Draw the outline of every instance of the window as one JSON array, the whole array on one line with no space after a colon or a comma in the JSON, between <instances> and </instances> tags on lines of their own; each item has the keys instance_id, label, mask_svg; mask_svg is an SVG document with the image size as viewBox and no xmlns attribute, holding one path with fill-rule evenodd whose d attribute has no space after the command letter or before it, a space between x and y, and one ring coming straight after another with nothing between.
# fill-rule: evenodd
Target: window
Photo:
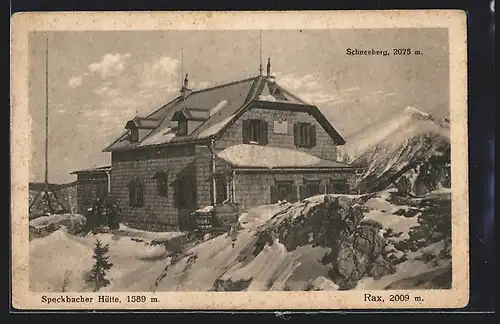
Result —
<instances>
[{"instance_id":1,"label":"window","mask_svg":"<svg viewBox=\"0 0 500 324\"><path fill-rule=\"evenodd\" d=\"M311 181L307 180L309 181L304 181L304 184L301 186L300 191L300 200L310 197L324 193L324 187L321 191L320 181Z\"/></svg>"},{"instance_id":2,"label":"window","mask_svg":"<svg viewBox=\"0 0 500 324\"><path fill-rule=\"evenodd\" d=\"M178 122L178 135L181 136L186 136L188 133L188 123L186 119L180 119Z\"/></svg>"},{"instance_id":3,"label":"window","mask_svg":"<svg viewBox=\"0 0 500 324\"><path fill-rule=\"evenodd\" d=\"M268 123L265 121L257 119L248 119L243 121L243 128L242 132L243 136L243 144L252 144L267 145L268 141Z\"/></svg>"},{"instance_id":4,"label":"window","mask_svg":"<svg viewBox=\"0 0 500 324\"><path fill-rule=\"evenodd\" d=\"M176 196L174 202L176 202L176 206L181 209L192 209L196 208L196 189L195 180L194 176L190 176L182 176L177 179L176 184L176 191L177 189Z\"/></svg>"},{"instance_id":5,"label":"window","mask_svg":"<svg viewBox=\"0 0 500 324\"><path fill-rule=\"evenodd\" d=\"M87 183L88 184L83 184L81 185L82 189L82 200L84 205L90 205L92 202L92 189L91 184Z\"/></svg>"},{"instance_id":6,"label":"window","mask_svg":"<svg viewBox=\"0 0 500 324\"><path fill-rule=\"evenodd\" d=\"M130 142L134 143L138 141L138 129L136 128L132 128L130 131Z\"/></svg>"},{"instance_id":7,"label":"window","mask_svg":"<svg viewBox=\"0 0 500 324\"><path fill-rule=\"evenodd\" d=\"M129 193L129 206L134 207L140 207L144 206L144 200L142 183L138 180L131 180L128 185Z\"/></svg>"},{"instance_id":8,"label":"window","mask_svg":"<svg viewBox=\"0 0 500 324\"><path fill-rule=\"evenodd\" d=\"M162 197L167 197L167 175L163 172L159 172L155 175L157 194L157 196Z\"/></svg>"},{"instance_id":9,"label":"window","mask_svg":"<svg viewBox=\"0 0 500 324\"><path fill-rule=\"evenodd\" d=\"M96 185L97 189L97 198L103 198L107 196L107 189L106 184L98 184Z\"/></svg>"},{"instance_id":10,"label":"window","mask_svg":"<svg viewBox=\"0 0 500 324\"><path fill-rule=\"evenodd\" d=\"M216 188L216 203L222 203L228 199L228 186L226 178L224 175L217 175L215 180Z\"/></svg>"},{"instance_id":11,"label":"window","mask_svg":"<svg viewBox=\"0 0 500 324\"><path fill-rule=\"evenodd\" d=\"M271 203L276 203L279 201L284 201L293 202L297 200L297 187L293 185L293 181L276 181L275 186L271 186Z\"/></svg>"},{"instance_id":12,"label":"window","mask_svg":"<svg viewBox=\"0 0 500 324\"><path fill-rule=\"evenodd\" d=\"M350 190L349 184L348 184L346 180L342 179L330 179L328 187L328 193L331 194L349 194Z\"/></svg>"},{"instance_id":13,"label":"window","mask_svg":"<svg viewBox=\"0 0 500 324\"><path fill-rule=\"evenodd\" d=\"M315 125L310 123L300 122L294 124L294 145L299 147L303 147L310 148L316 146L316 132Z\"/></svg>"}]
</instances>

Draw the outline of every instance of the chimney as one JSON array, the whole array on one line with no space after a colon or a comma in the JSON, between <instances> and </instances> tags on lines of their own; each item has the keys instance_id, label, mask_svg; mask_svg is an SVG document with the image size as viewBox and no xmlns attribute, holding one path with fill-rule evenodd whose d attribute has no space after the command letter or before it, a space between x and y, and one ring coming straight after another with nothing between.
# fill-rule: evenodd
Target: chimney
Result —
<instances>
[{"instance_id":1,"label":"chimney","mask_svg":"<svg viewBox=\"0 0 500 324\"><path fill-rule=\"evenodd\" d=\"M180 91L181 93L181 100L183 100L188 96L191 91L192 90L188 88L188 75L187 73L184 79L183 85Z\"/></svg>"}]
</instances>

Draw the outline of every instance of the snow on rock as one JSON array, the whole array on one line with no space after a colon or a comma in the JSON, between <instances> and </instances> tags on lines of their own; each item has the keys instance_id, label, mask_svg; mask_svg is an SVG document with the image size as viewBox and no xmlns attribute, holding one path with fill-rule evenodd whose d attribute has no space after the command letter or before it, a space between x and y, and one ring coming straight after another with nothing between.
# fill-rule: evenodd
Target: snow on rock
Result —
<instances>
[{"instance_id":1,"label":"snow on rock","mask_svg":"<svg viewBox=\"0 0 500 324\"><path fill-rule=\"evenodd\" d=\"M176 231L170 232L150 232L131 228L121 223L118 230L113 232L115 237L122 236L127 236L136 238L140 238L151 241L164 241L172 239L179 236L185 235L186 233Z\"/></svg>"},{"instance_id":2,"label":"snow on rock","mask_svg":"<svg viewBox=\"0 0 500 324\"><path fill-rule=\"evenodd\" d=\"M320 162L322 160L315 156L305 153L289 149L257 145L241 144L228 147L219 153L217 157L221 158L234 165L245 167L265 167L269 168L294 166L296 167L313 165Z\"/></svg>"},{"instance_id":3,"label":"snow on rock","mask_svg":"<svg viewBox=\"0 0 500 324\"><path fill-rule=\"evenodd\" d=\"M209 213L213 211L214 207L214 206L213 206L210 205L206 206L202 208L196 210L196 212L203 213Z\"/></svg>"},{"instance_id":4,"label":"snow on rock","mask_svg":"<svg viewBox=\"0 0 500 324\"><path fill-rule=\"evenodd\" d=\"M29 221L29 225L33 227L38 229L46 227L55 224L64 226L67 228L73 228L79 225L85 224L86 219L83 215L77 214L71 214L57 214L46 216L42 216Z\"/></svg>"},{"instance_id":5,"label":"snow on rock","mask_svg":"<svg viewBox=\"0 0 500 324\"><path fill-rule=\"evenodd\" d=\"M450 209L448 195L431 195L421 198L402 196L392 189L368 195L319 195L294 203L275 204L252 208L241 215L239 220L243 227L237 230L234 237L226 233L198 238L178 232L154 233L132 229L122 225L114 232L77 237L60 230L47 237L31 241L31 284L40 291L61 291L65 276L70 278L65 286L73 291L85 291L89 289L82 279L92 265L92 253L96 238L109 245L109 260L113 265L109 274L111 284L102 291L227 291L286 290L297 291L312 290L381 289L388 287L420 287L421 278L429 278L430 285L438 287L446 285L447 268L451 260L448 227ZM412 217L397 213L406 206L419 206L422 212ZM46 271L53 268L57 271Z\"/></svg>"},{"instance_id":6,"label":"snow on rock","mask_svg":"<svg viewBox=\"0 0 500 324\"><path fill-rule=\"evenodd\" d=\"M310 285L310 290L315 291L335 291L339 289L339 286L329 279L325 278L324 276L320 276L313 280Z\"/></svg>"}]
</instances>

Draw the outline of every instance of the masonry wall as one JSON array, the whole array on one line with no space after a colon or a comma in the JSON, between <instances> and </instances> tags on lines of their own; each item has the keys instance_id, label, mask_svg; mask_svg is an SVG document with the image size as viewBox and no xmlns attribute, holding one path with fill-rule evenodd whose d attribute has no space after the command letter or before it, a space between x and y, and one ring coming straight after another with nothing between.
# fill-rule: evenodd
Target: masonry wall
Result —
<instances>
[{"instance_id":1,"label":"masonry wall","mask_svg":"<svg viewBox=\"0 0 500 324\"><path fill-rule=\"evenodd\" d=\"M296 150L330 160L337 160L337 154L336 147L332 139L313 116L303 112L296 112L273 110L257 108L250 108L230 127L222 134L220 138L216 140L215 146L218 151L230 146L238 144L242 144L242 124L244 119L260 119L268 122L268 146L274 146ZM309 122L316 125L316 146L312 148L295 147L294 142L293 125L297 122ZM277 133L274 128L274 121L283 120L287 122L286 133Z\"/></svg>"},{"instance_id":2,"label":"masonry wall","mask_svg":"<svg viewBox=\"0 0 500 324\"><path fill-rule=\"evenodd\" d=\"M153 231L171 230L179 228L179 219L180 215L190 214L186 211L178 210L174 205L174 186L176 175L182 172L194 173L196 169L195 160L195 149L193 145L157 149L156 148L118 152L112 152L111 192L120 208L125 223L133 227ZM129 196L128 183L135 178L142 183L144 195L144 207L133 207L129 205ZM158 194L157 181L152 178L156 172L168 170L167 187L167 196L161 198Z\"/></svg>"},{"instance_id":3,"label":"masonry wall","mask_svg":"<svg viewBox=\"0 0 500 324\"><path fill-rule=\"evenodd\" d=\"M327 179L331 178L340 179L345 179L351 186L356 176L352 173L314 172L277 173L268 172L264 173L250 172L245 173L236 173L234 181L235 181L235 202L240 205L240 209L243 210L260 205L271 204L271 186L275 185L277 176L281 179L292 180L299 191L300 186L304 184L304 178L308 179L312 178L317 179L322 179L322 184L326 184ZM300 197L298 191L296 196Z\"/></svg>"}]
</instances>

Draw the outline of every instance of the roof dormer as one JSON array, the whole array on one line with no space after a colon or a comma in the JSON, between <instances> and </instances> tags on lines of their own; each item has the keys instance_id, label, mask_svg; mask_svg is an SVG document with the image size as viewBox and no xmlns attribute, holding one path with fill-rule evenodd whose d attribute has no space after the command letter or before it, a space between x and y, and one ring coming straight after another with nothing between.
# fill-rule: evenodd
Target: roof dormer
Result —
<instances>
[{"instance_id":1,"label":"roof dormer","mask_svg":"<svg viewBox=\"0 0 500 324\"><path fill-rule=\"evenodd\" d=\"M129 132L129 140L131 143L135 143L139 141L141 137L143 137L152 130L158 127L161 121L157 119L146 118L142 117L136 117L133 119L128 121L125 127Z\"/></svg>"}]
</instances>

